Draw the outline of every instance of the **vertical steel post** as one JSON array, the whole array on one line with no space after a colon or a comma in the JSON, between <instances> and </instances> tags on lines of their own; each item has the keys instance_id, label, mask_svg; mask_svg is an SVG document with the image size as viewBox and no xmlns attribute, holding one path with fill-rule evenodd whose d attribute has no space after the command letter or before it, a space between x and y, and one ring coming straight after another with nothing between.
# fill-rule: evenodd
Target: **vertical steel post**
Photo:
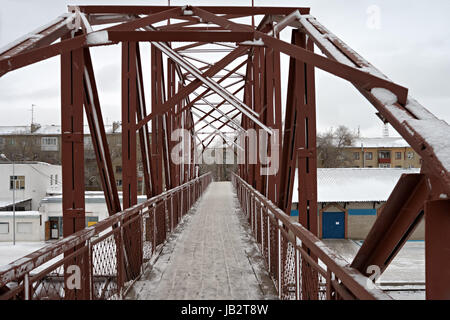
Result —
<instances>
[{"instance_id":1,"label":"vertical steel post","mask_svg":"<svg viewBox=\"0 0 450 320\"><path fill-rule=\"evenodd\" d=\"M450 288L448 284L450 283L450 204L450 200L434 200L425 203L425 252L426 286L426 300L450 300Z\"/></svg>"},{"instance_id":2,"label":"vertical steel post","mask_svg":"<svg viewBox=\"0 0 450 320\"><path fill-rule=\"evenodd\" d=\"M84 162L83 125L83 77L84 67L83 48L61 54L61 147L62 181L63 197L62 201L63 221L63 236L67 237L74 233L83 229L86 227L85 216L85 209ZM73 289L69 290L65 284L65 299L86 299L88 292L88 286L84 282L81 290ZM69 265L77 265L82 271L82 257L77 257L65 263L64 268L66 271ZM80 248L78 247L64 253L65 257ZM66 284L70 274L64 273L64 280Z\"/></svg>"},{"instance_id":3,"label":"vertical steel post","mask_svg":"<svg viewBox=\"0 0 450 320\"><path fill-rule=\"evenodd\" d=\"M124 209L130 208L137 203L137 169L136 146L136 116L138 100L137 93L137 77L136 54L136 43L132 42L122 42L122 146L123 206ZM137 224L131 222L124 230L124 240L127 264L126 267L127 280L134 279L139 273L142 261L142 257L140 241L140 233L136 231Z\"/></svg>"}]
</instances>

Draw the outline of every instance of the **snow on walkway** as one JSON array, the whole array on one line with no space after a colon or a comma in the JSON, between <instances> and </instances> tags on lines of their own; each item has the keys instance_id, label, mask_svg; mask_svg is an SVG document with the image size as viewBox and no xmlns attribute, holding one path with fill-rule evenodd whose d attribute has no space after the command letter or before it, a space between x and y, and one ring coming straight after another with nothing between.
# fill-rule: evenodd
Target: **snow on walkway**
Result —
<instances>
[{"instance_id":1,"label":"snow on walkway","mask_svg":"<svg viewBox=\"0 0 450 320\"><path fill-rule=\"evenodd\" d=\"M200 200L170 237L161 254L151 270L145 273L128 294L127 299L262 299L277 299L276 292L273 283L265 270L263 260L252 237L247 222L239 208L236 196L230 182L212 182Z\"/></svg>"}]
</instances>

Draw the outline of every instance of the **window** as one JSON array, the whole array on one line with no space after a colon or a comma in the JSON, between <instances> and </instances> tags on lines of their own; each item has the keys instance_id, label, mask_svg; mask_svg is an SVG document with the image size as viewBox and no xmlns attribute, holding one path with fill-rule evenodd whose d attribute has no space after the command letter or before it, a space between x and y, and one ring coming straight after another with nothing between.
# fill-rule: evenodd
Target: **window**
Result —
<instances>
[{"instance_id":1,"label":"window","mask_svg":"<svg viewBox=\"0 0 450 320\"><path fill-rule=\"evenodd\" d=\"M92 140L90 136L84 136L84 145L86 150L93 150L93 145Z\"/></svg>"},{"instance_id":2,"label":"window","mask_svg":"<svg viewBox=\"0 0 450 320\"><path fill-rule=\"evenodd\" d=\"M408 152L407 157L408 155L408 159L413 159L414 157L414 152Z\"/></svg>"},{"instance_id":3,"label":"window","mask_svg":"<svg viewBox=\"0 0 450 320\"><path fill-rule=\"evenodd\" d=\"M8 234L9 232L9 223L5 222L1 222L0 225L0 234Z\"/></svg>"},{"instance_id":4,"label":"window","mask_svg":"<svg viewBox=\"0 0 450 320\"><path fill-rule=\"evenodd\" d=\"M12 137L10 140L9 138L9 143L10 145L14 145L15 143L15 141Z\"/></svg>"},{"instance_id":5,"label":"window","mask_svg":"<svg viewBox=\"0 0 450 320\"><path fill-rule=\"evenodd\" d=\"M58 149L58 142L57 137L42 137L41 140L41 150L44 151L57 151Z\"/></svg>"},{"instance_id":6,"label":"window","mask_svg":"<svg viewBox=\"0 0 450 320\"><path fill-rule=\"evenodd\" d=\"M396 165L395 168L402 168L402 166L398 165Z\"/></svg>"},{"instance_id":7,"label":"window","mask_svg":"<svg viewBox=\"0 0 450 320\"><path fill-rule=\"evenodd\" d=\"M116 180L116 185L120 187L121 185L122 187L122 180L118 179L120 180Z\"/></svg>"},{"instance_id":8,"label":"window","mask_svg":"<svg viewBox=\"0 0 450 320\"><path fill-rule=\"evenodd\" d=\"M17 190L21 190L25 189L25 176L10 176L10 190L16 189Z\"/></svg>"},{"instance_id":9,"label":"window","mask_svg":"<svg viewBox=\"0 0 450 320\"><path fill-rule=\"evenodd\" d=\"M122 166L116 166L116 173L121 173L122 171Z\"/></svg>"},{"instance_id":10,"label":"window","mask_svg":"<svg viewBox=\"0 0 450 320\"><path fill-rule=\"evenodd\" d=\"M17 225L17 233L24 234L31 234L32 232L32 223L30 222L18 222Z\"/></svg>"},{"instance_id":11,"label":"window","mask_svg":"<svg viewBox=\"0 0 450 320\"><path fill-rule=\"evenodd\" d=\"M402 153L400 152L396 152L396 158L397 160L401 160L402 158Z\"/></svg>"},{"instance_id":12,"label":"window","mask_svg":"<svg viewBox=\"0 0 450 320\"><path fill-rule=\"evenodd\" d=\"M379 159L390 159L390 151L379 151Z\"/></svg>"},{"instance_id":13,"label":"window","mask_svg":"<svg viewBox=\"0 0 450 320\"><path fill-rule=\"evenodd\" d=\"M50 175L50 185L53 185L53 175Z\"/></svg>"},{"instance_id":14,"label":"window","mask_svg":"<svg viewBox=\"0 0 450 320\"><path fill-rule=\"evenodd\" d=\"M94 225L99 221L98 217L86 217L86 227L90 227Z\"/></svg>"},{"instance_id":15,"label":"window","mask_svg":"<svg viewBox=\"0 0 450 320\"><path fill-rule=\"evenodd\" d=\"M388 163L381 163L380 165L379 163L379 168L389 168L392 166Z\"/></svg>"},{"instance_id":16,"label":"window","mask_svg":"<svg viewBox=\"0 0 450 320\"><path fill-rule=\"evenodd\" d=\"M55 176L54 181L55 185L58 184L58 176L56 173Z\"/></svg>"},{"instance_id":17,"label":"window","mask_svg":"<svg viewBox=\"0 0 450 320\"><path fill-rule=\"evenodd\" d=\"M3 145L4 143L4 138L0 137L0 145Z\"/></svg>"},{"instance_id":18,"label":"window","mask_svg":"<svg viewBox=\"0 0 450 320\"><path fill-rule=\"evenodd\" d=\"M358 152L354 152L353 154L354 160L359 160L360 158L360 153Z\"/></svg>"},{"instance_id":19,"label":"window","mask_svg":"<svg viewBox=\"0 0 450 320\"><path fill-rule=\"evenodd\" d=\"M371 152L366 152L365 155L365 159L368 160L372 160L373 158L373 153Z\"/></svg>"}]
</instances>

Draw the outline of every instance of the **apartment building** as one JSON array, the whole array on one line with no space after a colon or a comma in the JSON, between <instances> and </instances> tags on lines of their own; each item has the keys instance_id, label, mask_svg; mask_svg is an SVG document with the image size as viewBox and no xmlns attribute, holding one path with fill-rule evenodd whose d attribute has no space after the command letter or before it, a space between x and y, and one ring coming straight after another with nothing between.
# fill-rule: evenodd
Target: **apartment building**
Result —
<instances>
[{"instance_id":1,"label":"apartment building","mask_svg":"<svg viewBox=\"0 0 450 320\"><path fill-rule=\"evenodd\" d=\"M360 168L402 168L406 169L411 168L421 168L421 158L409 145L402 137L382 137L380 138L355 138L352 145L345 148L346 152L349 154L349 159L351 159L349 167Z\"/></svg>"},{"instance_id":2,"label":"apartment building","mask_svg":"<svg viewBox=\"0 0 450 320\"><path fill-rule=\"evenodd\" d=\"M51 164L61 164L61 125L45 125L33 124L30 126L0 126L0 152L13 161L36 161L45 162ZM111 125L105 125L107 139L111 154L116 182L119 190L121 190L122 182L122 170L121 155L122 151L121 138L121 126L119 122L115 122ZM101 190L101 183L99 178L95 152L87 124L84 128L85 164L85 182L86 190ZM137 155L139 160L140 156L138 151Z\"/></svg>"}]
</instances>

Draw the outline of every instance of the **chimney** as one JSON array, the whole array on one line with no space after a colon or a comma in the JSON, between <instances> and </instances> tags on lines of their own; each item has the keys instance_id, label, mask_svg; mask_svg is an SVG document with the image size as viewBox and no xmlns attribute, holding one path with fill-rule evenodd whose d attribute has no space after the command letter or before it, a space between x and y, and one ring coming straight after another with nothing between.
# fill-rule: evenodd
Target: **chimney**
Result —
<instances>
[{"instance_id":1,"label":"chimney","mask_svg":"<svg viewBox=\"0 0 450 320\"><path fill-rule=\"evenodd\" d=\"M120 126L120 122L118 121L113 121L112 128L112 133L116 133L117 130Z\"/></svg>"},{"instance_id":2,"label":"chimney","mask_svg":"<svg viewBox=\"0 0 450 320\"><path fill-rule=\"evenodd\" d=\"M37 123L32 123L30 127L31 131L31 133L32 133L36 132L40 127L41 129L41 125Z\"/></svg>"}]
</instances>

